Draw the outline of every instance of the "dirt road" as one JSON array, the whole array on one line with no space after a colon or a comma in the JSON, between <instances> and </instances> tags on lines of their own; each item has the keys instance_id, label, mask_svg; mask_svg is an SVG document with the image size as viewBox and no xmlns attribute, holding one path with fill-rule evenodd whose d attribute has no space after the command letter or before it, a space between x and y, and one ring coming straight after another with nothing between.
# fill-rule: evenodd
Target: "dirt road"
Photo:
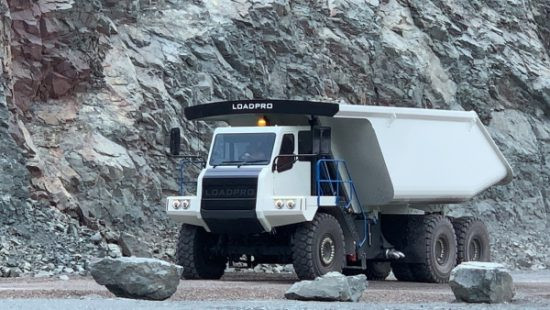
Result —
<instances>
[{"instance_id":1,"label":"dirt road","mask_svg":"<svg viewBox=\"0 0 550 310\"><path fill-rule=\"evenodd\" d=\"M150 307L172 309L170 304L179 309L184 305L202 308L231 308L235 309L270 308L304 308L327 309L337 307L335 303L301 303L283 300L284 293L296 279L293 275L245 273L230 273L219 281L182 281L176 293L167 301L159 303L117 299L102 286L98 285L90 278L72 278L66 281L55 279L0 279L0 300L0 308L5 309L33 309L37 306L44 309L51 303L52 309L61 310L56 305L66 304L68 309L82 306L86 309L115 309L120 302L120 309L125 309L130 306L137 309L146 309ZM410 283L390 280L386 281L370 281L368 288L363 295L360 304L339 304L338 308L342 307L353 309L357 306L369 304L369 308L404 308L413 309L429 307L458 309L469 306L454 302L454 297L448 285L442 284ZM513 273L517 291L515 301L506 307L517 309L531 308L550 309L550 271L536 272Z\"/></svg>"}]
</instances>

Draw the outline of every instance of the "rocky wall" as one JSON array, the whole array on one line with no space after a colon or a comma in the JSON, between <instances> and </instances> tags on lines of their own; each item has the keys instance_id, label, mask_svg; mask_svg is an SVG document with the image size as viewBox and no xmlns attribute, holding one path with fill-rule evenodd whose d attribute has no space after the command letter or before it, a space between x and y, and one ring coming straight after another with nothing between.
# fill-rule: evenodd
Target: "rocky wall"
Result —
<instances>
[{"instance_id":1,"label":"rocky wall","mask_svg":"<svg viewBox=\"0 0 550 310\"><path fill-rule=\"evenodd\" d=\"M11 33L5 32L1 47L11 46L11 64L13 99L2 115L14 119L10 128L29 176L17 188L29 188L30 205L40 205L63 217L63 223L72 223L87 236L100 229L98 245L81 251L108 251L107 243L122 243L120 236L129 233L141 239L151 255L172 257L176 230L163 213L162 198L176 191L175 162L165 156L165 142L169 127L182 127L186 150L205 152L211 124L185 122L182 111L185 106L217 100L260 98L325 99L351 103L470 110L477 111L515 170L513 183L494 187L469 203L451 208L454 215L475 214L486 220L493 236L493 257L514 267L539 268L550 266L549 240L545 237L550 231L549 165L550 61L548 55L550 40L550 5L544 0L477 1L411 0L321 0L153 1L11 0L4 7L11 18ZM20 163L18 170L10 176L26 175Z\"/></svg>"}]
</instances>

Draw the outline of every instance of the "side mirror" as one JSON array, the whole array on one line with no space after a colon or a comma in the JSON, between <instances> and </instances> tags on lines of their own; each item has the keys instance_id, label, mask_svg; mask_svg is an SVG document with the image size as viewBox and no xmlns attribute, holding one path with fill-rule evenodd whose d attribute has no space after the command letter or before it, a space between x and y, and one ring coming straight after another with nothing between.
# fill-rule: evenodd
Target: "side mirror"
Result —
<instances>
[{"instance_id":1,"label":"side mirror","mask_svg":"<svg viewBox=\"0 0 550 310\"><path fill-rule=\"evenodd\" d=\"M180 130L179 128L172 128L170 131L170 155L176 156L180 154L181 141Z\"/></svg>"}]
</instances>

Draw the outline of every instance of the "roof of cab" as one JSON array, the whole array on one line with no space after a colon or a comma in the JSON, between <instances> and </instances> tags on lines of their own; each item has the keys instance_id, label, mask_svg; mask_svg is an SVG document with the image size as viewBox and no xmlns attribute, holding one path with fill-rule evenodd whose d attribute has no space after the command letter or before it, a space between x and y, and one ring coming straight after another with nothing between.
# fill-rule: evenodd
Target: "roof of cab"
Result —
<instances>
[{"instance_id":1,"label":"roof of cab","mask_svg":"<svg viewBox=\"0 0 550 310\"><path fill-rule=\"evenodd\" d=\"M328 116L334 116L339 110L339 104L322 102L291 100L280 100L259 99L255 100L244 100L216 102L192 106L185 108L184 112L187 119L192 120L213 119L211 120L223 119L223 116L242 114L284 114L305 115Z\"/></svg>"}]
</instances>

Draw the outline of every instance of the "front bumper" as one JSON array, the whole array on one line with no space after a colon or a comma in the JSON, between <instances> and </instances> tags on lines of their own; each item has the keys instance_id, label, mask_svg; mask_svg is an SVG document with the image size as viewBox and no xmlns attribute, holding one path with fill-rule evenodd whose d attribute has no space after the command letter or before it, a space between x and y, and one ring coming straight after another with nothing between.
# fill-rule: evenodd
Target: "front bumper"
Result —
<instances>
[{"instance_id":1,"label":"front bumper","mask_svg":"<svg viewBox=\"0 0 550 310\"><path fill-rule=\"evenodd\" d=\"M271 197L257 200L257 204L255 210L201 210L201 199L195 196L173 196L166 199L166 208L168 216L178 222L203 227L209 232L220 233L254 233L264 231L269 232L275 227L284 226L313 220L318 208L318 201L316 196L296 197L298 196L278 197ZM322 197L321 206L336 206L335 197ZM183 201L185 200L189 202L189 206L186 210L181 207L174 208L174 201ZM253 225L253 222L258 222L262 226ZM293 201L293 206L289 207L288 202ZM283 202L282 207L279 202Z\"/></svg>"},{"instance_id":2,"label":"front bumper","mask_svg":"<svg viewBox=\"0 0 550 310\"><path fill-rule=\"evenodd\" d=\"M201 215L200 204L200 199L195 196L174 196L166 198L166 211L169 217L174 220L180 223L203 227L208 231L210 231L206 223L203 219ZM174 203L176 201L189 201L189 206L186 210L182 207L175 208Z\"/></svg>"}]
</instances>

